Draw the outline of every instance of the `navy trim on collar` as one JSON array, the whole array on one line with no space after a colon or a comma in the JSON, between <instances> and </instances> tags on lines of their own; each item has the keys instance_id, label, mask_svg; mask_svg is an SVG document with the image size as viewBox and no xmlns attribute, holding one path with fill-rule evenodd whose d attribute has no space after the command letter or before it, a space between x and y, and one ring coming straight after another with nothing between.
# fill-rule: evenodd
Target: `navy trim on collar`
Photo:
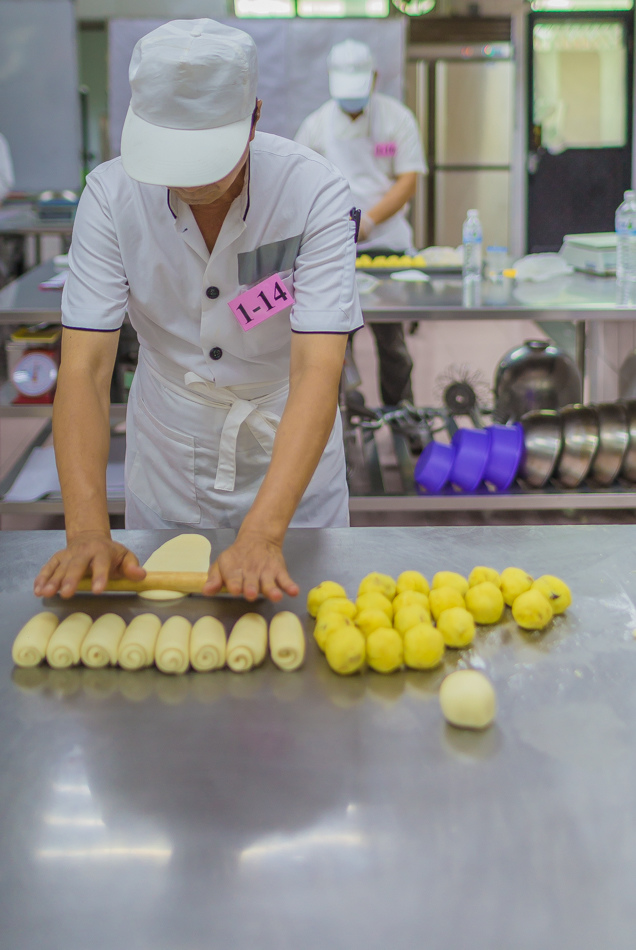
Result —
<instances>
[{"instance_id":1,"label":"navy trim on collar","mask_svg":"<svg viewBox=\"0 0 636 950\"><path fill-rule=\"evenodd\" d=\"M177 219L177 215L173 210L170 201L170 189L168 188L166 192L167 202L168 207L172 215L175 220Z\"/></svg>"},{"instance_id":2,"label":"navy trim on collar","mask_svg":"<svg viewBox=\"0 0 636 950\"><path fill-rule=\"evenodd\" d=\"M246 208L243 217L243 222L245 222L248 213L250 208L250 194L251 172L251 151L247 162L247 197Z\"/></svg>"}]
</instances>

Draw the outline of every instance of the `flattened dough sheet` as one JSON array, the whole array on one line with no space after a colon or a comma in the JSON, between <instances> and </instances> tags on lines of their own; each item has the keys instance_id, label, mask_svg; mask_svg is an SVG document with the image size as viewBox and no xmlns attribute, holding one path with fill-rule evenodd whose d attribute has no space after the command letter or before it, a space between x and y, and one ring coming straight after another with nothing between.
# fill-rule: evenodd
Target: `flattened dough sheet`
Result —
<instances>
[{"instance_id":1,"label":"flattened dough sheet","mask_svg":"<svg viewBox=\"0 0 636 950\"><path fill-rule=\"evenodd\" d=\"M146 571L208 572L210 564L211 545L208 539L201 535L189 533L185 533L169 540L154 551L143 566ZM139 596L148 600L161 601L182 599L188 595L172 591L157 590L140 592Z\"/></svg>"}]
</instances>

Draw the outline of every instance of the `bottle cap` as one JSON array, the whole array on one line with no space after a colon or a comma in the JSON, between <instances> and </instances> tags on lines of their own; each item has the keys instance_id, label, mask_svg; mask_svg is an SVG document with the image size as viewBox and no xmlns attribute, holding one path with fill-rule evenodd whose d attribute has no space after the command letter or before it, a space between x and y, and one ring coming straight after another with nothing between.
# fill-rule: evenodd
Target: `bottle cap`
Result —
<instances>
[{"instance_id":1,"label":"bottle cap","mask_svg":"<svg viewBox=\"0 0 636 950\"><path fill-rule=\"evenodd\" d=\"M478 215L478 209L469 209L467 213L468 215L469 216L474 215Z\"/></svg>"}]
</instances>

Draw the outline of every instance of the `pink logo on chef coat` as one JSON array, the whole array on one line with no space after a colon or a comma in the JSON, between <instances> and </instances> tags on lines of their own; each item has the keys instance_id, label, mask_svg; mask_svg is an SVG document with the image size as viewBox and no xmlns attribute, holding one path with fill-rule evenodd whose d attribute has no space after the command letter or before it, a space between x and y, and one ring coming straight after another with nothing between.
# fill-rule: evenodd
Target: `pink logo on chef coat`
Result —
<instances>
[{"instance_id":1,"label":"pink logo on chef coat","mask_svg":"<svg viewBox=\"0 0 636 950\"><path fill-rule=\"evenodd\" d=\"M397 147L395 141L390 141L386 142L376 143L374 153L376 158L393 158L397 153Z\"/></svg>"},{"instance_id":2,"label":"pink logo on chef coat","mask_svg":"<svg viewBox=\"0 0 636 950\"><path fill-rule=\"evenodd\" d=\"M229 302L229 306L243 330L247 331L294 304L294 299L278 274L266 279L238 296Z\"/></svg>"}]
</instances>

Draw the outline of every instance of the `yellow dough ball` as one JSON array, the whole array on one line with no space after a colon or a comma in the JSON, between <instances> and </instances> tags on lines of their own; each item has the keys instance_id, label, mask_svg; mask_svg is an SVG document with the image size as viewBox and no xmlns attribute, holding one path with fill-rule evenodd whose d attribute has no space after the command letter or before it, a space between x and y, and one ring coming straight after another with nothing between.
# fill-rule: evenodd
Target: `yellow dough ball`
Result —
<instances>
[{"instance_id":1,"label":"yellow dough ball","mask_svg":"<svg viewBox=\"0 0 636 950\"><path fill-rule=\"evenodd\" d=\"M391 673L401 667L403 662L403 645L401 636L393 629L385 627L375 630L368 638L366 642L367 662L370 667L379 673Z\"/></svg>"},{"instance_id":2,"label":"yellow dough ball","mask_svg":"<svg viewBox=\"0 0 636 950\"><path fill-rule=\"evenodd\" d=\"M551 575L543 575L533 582L532 589L539 590L548 600L555 615L561 614L571 605L572 599L569 587L560 579Z\"/></svg>"},{"instance_id":3,"label":"yellow dough ball","mask_svg":"<svg viewBox=\"0 0 636 950\"><path fill-rule=\"evenodd\" d=\"M491 624L496 623L500 620L504 610L504 601L500 588L488 580L469 588L465 598L466 608L477 624Z\"/></svg>"},{"instance_id":4,"label":"yellow dough ball","mask_svg":"<svg viewBox=\"0 0 636 950\"><path fill-rule=\"evenodd\" d=\"M391 601L394 597L396 593L396 581L388 575L375 572L366 576L361 582L358 591L358 597L366 593L375 592L381 593Z\"/></svg>"},{"instance_id":5,"label":"yellow dough ball","mask_svg":"<svg viewBox=\"0 0 636 950\"><path fill-rule=\"evenodd\" d=\"M316 587L310 590L307 597L307 609L311 616L315 617L319 608L324 601L331 598L346 598L346 593L343 587L338 583L331 581L324 581Z\"/></svg>"},{"instance_id":6,"label":"yellow dough ball","mask_svg":"<svg viewBox=\"0 0 636 950\"><path fill-rule=\"evenodd\" d=\"M376 255L372 260L373 267L384 267L387 263L387 259L385 255Z\"/></svg>"},{"instance_id":7,"label":"yellow dough ball","mask_svg":"<svg viewBox=\"0 0 636 950\"><path fill-rule=\"evenodd\" d=\"M367 637L378 628L387 627L388 619L386 614L383 610L369 609L365 609L357 614L355 620L355 624L362 633Z\"/></svg>"},{"instance_id":8,"label":"yellow dough ball","mask_svg":"<svg viewBox=\"0 0 636 950\"><path fill-rule=\"evenodd\" d=\"M463 608L465 605L464 598L455 587L441 587L431 590L429 597L429 605L432 616L437 621L442 612L451 608L459 607Z\"/></svg>"},{"instance_id":9,"label":"yellow dough ball","mask_svg":"<svg viewBox=\"0 0 636 950\"><path fill-rule=\"evenodd\" d=\"M412 627L423 623L430 624L431 619L429 609L420 605L412 605L401 608L395 615L393 622L394 629L402 636Z\"/></svg>"},{"instance_id":10,"label":"yellow dough ball","mask_svg":"<svg viewBox=\"0 0 636 950\"><path fill-rule=\"evenodd\" d=\"M356 604L345 598L329 598L320 605L316 614L317 621L329 613L339 613L351 619L355 617L357 610Z\"/></svg>"},{"instance_id":11,"label":"yellow dough ball","mask_svg":"<svg viewBox=\"0 0 636 950\"><path fill-rule=\"evenodd\" d=\"M541 630L549 623L553 615L552 605L539 590L527 590L516 598L512 606L512 614L519 627L530 630Z\"/></svg>"},{"instance_id":12,"label":"yellow dough ball","mask_svg":"<svg viewBox=\"0 0 636 950\"><path fill-rule=\"evenodd\" d=\"M457 648L465 647L471 643L475 634L475 624L472 616L464 607L454 607L442 612L438 620L437 628L442 636L446 646Z\"/></svg>"},{"instance_id":13,"label":"yellow dough ball","mask_svg":"<svg viewBox=\"0 0 636 950\"><path fill-rule=\"evenodd\" d=\"M356 266L365 267L372 266L373 260L371 256L367 254L361 254L356 261Z\"/></svg>"},{"instance_id":14,"label":"yellow dough ball","mask_svg":"<svg viewBox=\"0 0 636 950\"><path fill-rule=\"evenodd\" d=\"M440 664L444 656L445 646L443 638L439 631L430 624L422 623L411 628L405 633L403 644L405 665L412 669L421 670L434 668Z\"/></svg>"},{"instance_id":15,"label":"yellow dough ball","mask_svg":"<svg viewBox=\"0 0 636 950\"><path fill-rule=\"evenodd\" d=\"M447 587L455 588L463 597L470 586L464 576L458 573L449 571L442 571L436 573L433 578L432 585L433 589L437 589Z\"/></svg>"},{"instance_id":16,"label":"yellow dough ball","mask_svg":"<svg viewBox=\"0 0 636 950\"><path fill-rule=\"evenodd\" d=\"M501 581L499 573L492 568L481 566L476 566L470 573L468 578L469 588L485 582L491 582L500 589Z\"/></svg>"},{"instance_id":17,"label":"yellow dough ball","mask_svg":"<svg viewBox=\"0 0 636 950\"><path fill-rule=\"evenodd\" d=\"M426 259L421 255L417 255L413 257L412 256L411 265L417 267L422 267L426 266Z\"/></svg>"},{"instance_id":18,"label":"yellow dough ball","mask_svg":"<svg viewBox=\"0 0 636 950\"><path fill-rule=\"evenodd\" d=\"M428 596L423 593L415 591L405 591L402 593L398 593L392 603L394 615L404 607L416 605L429 609L429 603Z\"/></svg>"},{"instance_id":19,"label":"yellow dough ball","mask_svg":"<svg viewBox=\"0 0 636 950\"><path fill-rule=\"evenodd\" d=\"M520 568L509 567L502 572L500 577L502 594L506 605L511 606L519 595L529 590L533 583L533 578Z\"/></svg>"},{"instance_id":20,"label":"yellow dough ball","mask_svg":"<svg viewBox=\"0 0 636 950\"><path fill-rule=\"evenodd\" d=\"M378 592L370 591L370 592L359 595L356 601L356 606L359 613L366 610L380 610L386 615L390 625L393 615L393 609L391 600L384 595Z\"/></svg>"},{"instance_id":21,"label":"yellow dough ball","mask_svg":"<svg viewBox=\"0 0 636 950\"><path fill-rule=\"evenodd\" d=\"M365 639L361 632L352 624L344 626L334 631L329 637L326 645L325 654L328 664L334 672L344 675L349 675L358 671L363 665L365 661L366 650Z\"/></svg>"},{"instance_id":22,"label":"yellow dough ball","mask_svg":"<svg viewBox=\"0 0 636 950\"><path fill-rule=\"evenodd\" d=\"M395 254L387 256L386 263L387 266L395 266L401 264L400 256Z\"/></svg>"},{"instance_id":23,"label":"yellow dough ball","mask_svg":"<svg viewBox=\"0 0 636 950\"><path fill-rule=\"evenodd\" d=\"M413 591L425 594L429 594L430 586L425 576L417 571L410 570L402 572L398 577L396 584L396 593L399 594L409 591Z\"/></svg>"},{"instance_id":24,"label":"yellow dough ball","mask_svg":"<svg viewBox=\"0 0 636 950\"><path fill-rule=\"evenodd\" d=\"M399 257L398 262L401 266L411 266L412 262L411 256L404 254Z\"/></svg>"},{"instance_id":25,"label":"yellow dough ball","mask_svg":"<svg viewBox=\"0 0 636 950\"><path fill-rule=\"evenodd\" d=\"M486 676L475 670L458 670L446 677L441 684L439 696L440 704L445 719L452 725L462 728L485 729L493 722L496 712L496 698L494 688Z\"/></svg>"},{"instance_id":26,"label":"yellow dough ball","mask_svg":"<svg viewBox=\"0 0 636 950\"><path fill-rule=\"evenodd\" d=\"M354 628L353 621L339 613L331 613L320 618L315 625L313 633L315 640L322 652L325 652L327 640L332 633L342 627L347 628Z\"/></svg>"}]
</instances>

